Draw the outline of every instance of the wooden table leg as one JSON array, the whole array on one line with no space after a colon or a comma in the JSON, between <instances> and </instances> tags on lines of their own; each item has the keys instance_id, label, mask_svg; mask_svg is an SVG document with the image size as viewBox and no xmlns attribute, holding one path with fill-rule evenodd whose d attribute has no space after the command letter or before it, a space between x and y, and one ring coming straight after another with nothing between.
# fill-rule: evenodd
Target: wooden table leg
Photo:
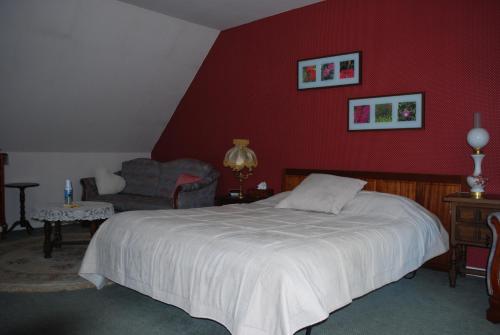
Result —
<instances>
[{"instance_id":1,"label":"wooden table leg","mask_svg":"<svg viewBox=\"0 0 500 335\"><path fill-rule=\"evenodd\" d=\"M45 221L44 228L44 234L45 236L43 248L45 258L51 258L52 246L52 223L49 221Z\"/></svg>"},{"instance_id":2,"label":"wooden table leg","mask_svg":"<svg viewBox=\"0 0 500 335\"><path fill-rule=\"evenodd\" d=\"M460 256L459 254L460 265L458 271L461 277L465 277L467 272L466 264L467 260L467 246L465 245L460 245Z\"/></svg>"},{"instance_id":3,"label":"wooden table leg","mask_svg":"<svg viewBox=\"0 0 500 335\"><path fill-rule=\"evenodd\" d=\"M0 238L3 239L5 238L8 230L8 224L7 226L6 222L1 222L0 226L1 228L1 233ZM1 221L1 217L0 219Z\"/></svg>"},{"instance_id":4,"label":"wooden table leg","mask_svg":"<svg viewBox=\"0 0 500 335\"><path fill-rule=\"evenodd\" d=\"M90 233L91 237L94 235L97 230L97 226L98 226L96 221L90 221L89 225L90 229Z\"/></svg>"},{"instance_id":5,"label":"wooden table leg","mask_svg":"<svg viewBox=\"0 0 500 335\"><path fill-rule=\"evenodd\" d=\"M60 221L56 221L55 224L54 235L54 239L53 244L55 248L61 248L62 237L61 228L61 223Z\"/></svg>"},{"instance_id":6,"label":"wooden table leg","mask_svg":"<svg viewBox=\"0 0 500 335\"><path fill-rule=\"evenodd\" d=\"M493 242L491 247L488 261L487 280L488 292L490 296L489 302L490 306L487 312L487 319L494 323L500 323L500 241L498 240L500 233L500 212L496 213L492 213L488 218L488 226L492 229Z\"/></svg>"},{"instance_id":7,"label":"wooden table leg","mask_svg":"<svg viewBox=\"0 0 500 335\"><path fill-rule=\"evenodd\" d=\"M449 277L450 287L454 288L456 286L457 266L457 252L456 248L458 248L454 245L452 245L451 248L451 262L449 273Z\"/></svg>"},{"instance_id":8,"label":"wooden table leg","mask_svg":"<svg viewBox=\"0 0 500 335\"><path fill-rule=\"evenodd\" d=\"M21 226L26 228L27 233L31 235L33 228L28 220L26 219L25 214L25 187L21 187L20 189L19 187L20 193L20 219L19 221Z\"/></svg>"},{"instance_id":9,"label":"wooden table leg","mask_svg":"<svg viewBox=\"0 0 500 335\"><path fill-rule=\"evenodd\" d=\"M91 237L94 235L100 225L100 224L104 222L104 220L93 220L92 222L91 220L89 224Z\"/></svg>"}]
</instances>

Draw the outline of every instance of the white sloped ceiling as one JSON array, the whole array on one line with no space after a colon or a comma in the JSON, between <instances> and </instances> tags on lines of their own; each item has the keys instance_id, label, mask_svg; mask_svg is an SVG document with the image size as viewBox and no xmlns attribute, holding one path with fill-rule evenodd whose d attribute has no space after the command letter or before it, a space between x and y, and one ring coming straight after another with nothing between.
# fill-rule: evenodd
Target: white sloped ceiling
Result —
<instances>
[{"instance_id":1,"label":"white sloped ceiling","mask_svg":"<svg viewBox=\"0 0 500 335\"><path fill-rule=\"evenodd\" d=\"M323 1L324 0L120 0L122 1L192 22L217 29L222 30L254 21L259 19L304 6Z\"/></svg>"},{"instance_id":2,"label":"white sloped ceiling","mask_svg":"<svg viewBox=\"0 0 500 335\"><path fill-rule=\"evenodd\" d=\"M320 1L314 0L100 0L0 0L0 150L8 152L150 152L172 115L218 35L220 30Z\"/></svg>"},{"instance_id":3,"label":"white sloped ceiling","mask_svg":"<svg viewBox=\"0 0 500 335\"><path fill-rule=\"evenodd\" d=\"M160 135L219 33L217 30L130 5L116 0L1 0L0 5L0 105L0 147L3 151L60 152L149 152Z\"/></svg>"}]
</instances>

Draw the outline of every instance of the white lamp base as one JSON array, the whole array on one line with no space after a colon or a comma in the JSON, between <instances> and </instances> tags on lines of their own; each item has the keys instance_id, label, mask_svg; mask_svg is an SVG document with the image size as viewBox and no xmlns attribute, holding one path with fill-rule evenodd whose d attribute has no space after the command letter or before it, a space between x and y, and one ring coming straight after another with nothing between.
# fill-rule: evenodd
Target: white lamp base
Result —
<instances>
[{"instance_id":1,"label":"white lamp base","mask_svg":"<svg viewBox=\"0 0 500 335\"><path fill-rule=\"evenodd\" d=\"M483 154L475 154L471 155L474 162L474 171L473 176L467 176L467 183L471 189L470 191L471 197L478 199L482 198L485 192L484 188L486 184L487 179L482 176L482 172L481 165L483 159L485 155Z\"/></svg>"}]
</instances>

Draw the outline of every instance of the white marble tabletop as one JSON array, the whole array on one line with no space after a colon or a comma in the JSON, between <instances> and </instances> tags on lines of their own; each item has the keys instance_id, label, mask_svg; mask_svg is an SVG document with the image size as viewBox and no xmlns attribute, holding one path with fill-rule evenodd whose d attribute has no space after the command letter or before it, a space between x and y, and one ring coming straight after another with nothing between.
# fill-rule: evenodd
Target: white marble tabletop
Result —
<instances>
[{"instance_id":1,"label":"white marble tabletop","mask_svg":"<svg viewBox=\"0 0 500 335\"><path fill-rule=\"evenodd\" d=\"M114 209L112 203L87 201L77 201L71 206L67 206L61 203L50 203L38 205L33 208L31 212L31 218L42 221L72 221L83 220L87 221L100 220L104 220L110 217L114 214Z\"/></svg>"}]
</instances>

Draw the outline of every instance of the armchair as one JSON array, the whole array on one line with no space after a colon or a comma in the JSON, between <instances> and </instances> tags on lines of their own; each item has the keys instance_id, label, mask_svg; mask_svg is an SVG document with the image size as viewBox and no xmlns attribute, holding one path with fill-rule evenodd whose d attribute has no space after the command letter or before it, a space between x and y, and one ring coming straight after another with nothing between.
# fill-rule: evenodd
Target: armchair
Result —
<instances>
[{"instance_id":1,"label":"armchair","mask_svg":"<svg viewBox=\"0 0 500 335\"><path fill-rule=\"evenodd\" d=\"M121 193L113 194L99 195L95 178L82 178L80 182L83 188L82 201L103 201L113 203L116 212L134 210L168 209L202 207L214 205L215 193L219 176L219 172L209 164L195 159L180 159L167 162L160 162L143 158L139 158L122 163L122 170L116 173L122 176L126 182L126 187ZM195 175L201 178L198 182L176 186L177 178L184 173Z\"/></svg>"}]
</instances>

